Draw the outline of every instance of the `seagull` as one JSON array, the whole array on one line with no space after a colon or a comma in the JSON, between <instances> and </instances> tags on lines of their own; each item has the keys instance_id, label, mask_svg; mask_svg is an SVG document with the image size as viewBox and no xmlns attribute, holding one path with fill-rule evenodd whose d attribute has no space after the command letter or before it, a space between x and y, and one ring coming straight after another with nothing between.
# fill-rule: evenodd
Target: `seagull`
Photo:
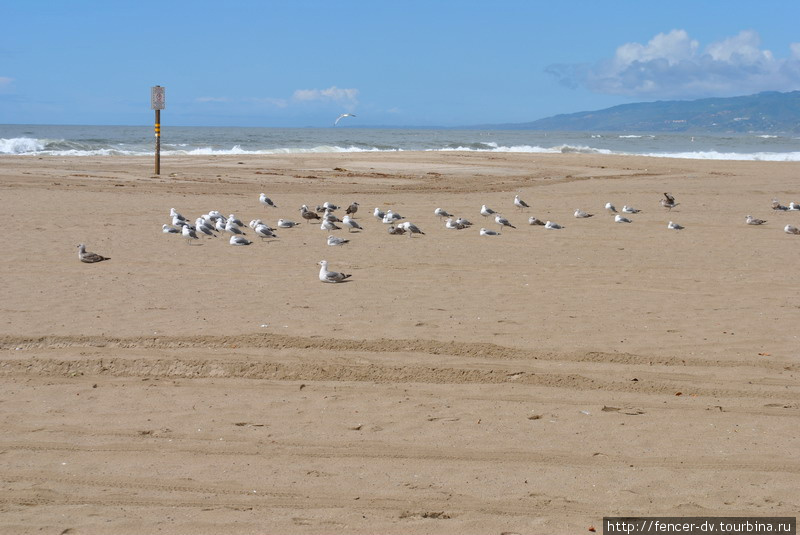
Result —
<instances>
[{"instance_id":1,"label":"seagull","mask_svg":"<svg viewBox=\"0 0 800 535\"><path fill-rule=\"evenodd\" d=\"M332 246L340 246L350 242L350 240L334 236L335 235L329 235L327 239L327 245Z\"/></svg>"},{"instance_id":2,"label":"seagull","mask_svg":"<svg viewBox=\"0 0 800 535\"><path fill-rule=\"evenodd\" d=\"M462 229L467 228L467 226L459 223L453 219L452 218L448 218L445 223L445 228L450 229L455 229L459 230Z\"/></svg>"},{"instance_id":3,"label":"seagull","mask_svg":"<svg viewBox=\"0 0 800 535\"><path fill-rule=\"evenodd\" d=\"M308 221L311 222L311 220L320 220L320 216L314 212L308 210L308 208L305 204L300 209L301 216Z\"/></svg>"},{"instance_id":4,"label":"seagull","mask_svg":"<svg viewBox=\"0 0 800 535\"><path fill-rule=\"evenodd\" d=\"M327 221L330 221L335 223L337 222L341 222L342 220L337 217L330 209L325 209L324 214L323 212L322 218Z\"/></svg>"},{"instance_id":5,"label":"seagull","mask_svg":"<svg viewBox=\"0 0 800 535\"><path fill-rule=\"evenodd\" d=\"M531 216L528 221L530 226L531 225L545 226L545 222L535 217Z\"/></svg>"},{"instance_id":6,"label":"seagull","mask_svg":"<svg viewBox=\"0 0 800 535\"><path fill-rule=\"evenodd\" d=\"M187 222L186 218L176 211L175 208L171 208L170 211L170 217L174 220L176 219L180 221ZM178 224L174 223L172 224L176 225Z\"/></svg>"},{"instance_id":7,"label":"seagull","mask_svg":"<svg viewBox=\"0 0 800 535\"><path fill-rule=\"evenodd\" d=\"M266 207L272 207L277 208L277 207L272 200L265 195L265 193L260 193L259 202L265 206Z\"/></svg>"},{"instance_id":8,"label":"seagull","mask_svg":"<svg viewBox=\"0 0 800 535\"><path fill-rule=\"evenodd\" d=\"M224 218L221 217L216 219L215 224L215 229L220 232L225 232L226 223L224 219Z\"/></svg>"},{"instance_id":9,"label":"seagull","mask_svg":"<svg viewBox=\"0 0 800 535\"><path fill-rule=\"evenodd\" d=\"M621 212L633 214L638 213L642 210L631 207L627 205L624 205Z\"/></svg>"},{"instance_id":10,"label":"seagull","mask_svg":"<svg viewBox=\"0 0 800 535\"><path fill-rule=\"evenodd\" d=\"M215 236L214 231L215 229L207 223L203 217L201 217L196 220L195 225L195 229L203 234L210 236Z\"/></svg>"},{"instance_id":11,"label":"seagull","mask_svg":"<svg viewBox=\"0 0 800 535\"><path fill-rule=\"evenodd\" d=\"M449 218L453 216L450 214L445 210L439 207L438 207L434 210L434 214L440 218L447 217Z\"/></svg>"},{"instance_id":12,"label":"seagull","mask_svg":"<svg viewBox=\"0 0 800 535\"><path fill-rule=\"evenodd\" d=\"M321 231L322 230L329 230L327 231L335 230L339 230L342 228L338 226L332 221L327 220L323 220L320 226Z\"/></svg>"},{"instance_id":13,"label":"seagull","mask_svg":"<svg viewBox=\"0 0 800 535\"><path fill-rule=\"evenodd\" d=\"M484 228L480 228L480 235L483 236L497 236L501 235L499 232Z\"/></svg>"},{"instance_id":14,"label":"seagull","mask_svg":"<svg viewBox=\"0 0 800 535\"><path fill-rule=\"evenodd\" d=\"M773 210L777 210L784 211L789 210L789 208L783 205L781 205L777 199L773 199L772 202L772 208Z\"/></svg>"},{"instance_id":15,"label":"seagull","mask_svg":"<svg viewBox=\"0 0 800 535\"><path fill-rule=\"evenodd\" d=\"M487 217L496 213L495 211L485 205L482 205L481 210L480 212L482 216Z\"/></svg>"},{"instance_id":16,"label":"seagull","mask_svg":"<svg viewBox=\"0 0 800 535\"><path fill-rule=\"evenodd\" d=\"M420 234L424 235L425 233L415 225L408 221L407 221L397 226L404 228L405 231L409 232L409 238L414 234Z\"/></svg>"},{"instance_id":17,"label":"seagull","mask_svg":"<svg viewBox=\"0 0 800 535\"><path fill-rule=\"evenodd\" d=\"M178 229L172 226L166 224L162 224L162 232L165 233L179 233L182 232Z\"/></svg>"},{"instance_id":18,"label":"seagull","mask_svg":"<svg viewBox=\"0 0 800 535\"><path fill-rule=\"evenodd\" d=\"M215 222L220 219L224 219L224 218L220 212L216 210L213 210L208 212L208 219Z\"/></svg>"},{"instance_id":19,"label":"seagull","mask_svg":"<svg viewBox=\"0 0 800 535\"><path fill-rule=\"evenodd\" d=\"M239 225L235 223L233 219L229 219L225 225L224 230L229 233L233 235L243 235L245 234L241 229Z\"/></svg>"},{"instance_id":20,"label":"seagull","mask_svg":"<svg viewBox=\"0 0 800 535\"><path fill-rule=\"evenodd\" d=\"M520 209L521 210L525 208L529 208L530 207L526 202L521 199L519 195L515 195L514 201L514 205Z\"/></svg>"},{"instance_id":21,"label":"seagull","mask_svg":"<svg viewBox=\"0 0 800 535\"><path fill-rule=\"evenodd\" d=\"M551 221L547 221L545 224L545 228L548 229L560 229L565 228L560 225L556 223Z\"/></svg>"},{"instance_id":22,"label":"seagull","mask_svg":"<svg viewBox=\"0 0 800 535\"><path fill-rule=\"evenodd\" d=\"M260 224L263 224L263 221L260 219L254 219L256 220L251 220L248 225L251 229L256 229L254 228Z\"/></svg>"},{"instance_id":23,"label":"seagull","mask_svg":"<svg viewBox=\"0 0 800 535\"><path fill-rule=\"evenodd\" d=\"M464 218L459 218L454 222L459 225L466 227L472 226L472 223Z\"/></svg>"},{"instance_id":24,"label":"seagull","mask_svg":"<svg viewBox=\"0 0 800 535\"><path fill-rule=\"evenodd\" d=\"M608 201L605 205L605 209L612 213L617 213L617 211L613 204L609 202Z\"/></svg>"},{"instance_id":25,"label":"seagull","mask_svg":"<svg viewBox=\"0 0 800 535\"><path fill-rule=\"evenodd\" d=\"M336 283L341 282L350 277L352 275L327 270L328 261L323 260L318 263L321 267L319 274L320 281L330 283Z\"/></svg>"},{"instance_id":26,"label":"seagull","mask_svg":"<svg viewBox=\"0 0 800 535\"><path fill-rule=\"evenodd\" d=\"M338 123L342 118L351 117L356 117L356 115L354 114L349 113L345 113L338 116L334 123L334 126L338 125Z\"/></svg>"},{"instance_id":27,"label":"seagull","mask_svg":"<svg viewBox=\"0 0 800 535\"><path fill-rule=\"evenodd\" d=\"M182 233L183 237L187 239L187 244L191 244L192 239L196 240L199 239L194 229L186 225L182 227Z\"/></svg>"},{"instance_id":28,"label":"seagull","mask_svg":"<svg viewBox=\"0 0 800 535\"><path fill-rule=\"evenodd\" d=\"M595 214L590 214L580 209L576 209L574 213L574 217L577 218L588 218L593 216Z\"/></svg>"},{"instance_id":29,"label":"seagull","mask_svg":"<svg viewBox=\"0 0 800 535\"><path fill-rule=\"evenodd\" d=\"M389 234L394 235L400 235L405 234L405 230L406 229L401 226L396 226L392 225L387 228Z\"/></svg>"},{"instance_id":30,"label":"seagull","mask_svg":"<svg viewBox=\"0 0 800 535\"><path fill-rule=\"evenodd\" d=\"M332 203L328 202L324 202L322 206L323 209L326 210L334 211L339 209L340 207Z\"/></svg>"},{"instance_id":31,"label":"seagull","mask_svg":"<svg viewBox=\"0 0 800 535\"><path fill-rule=\"evenodd\" d=\"M252 242L241 236L240 236L235 235L231 236L230 241L229 240L230 245L239 246L244 246L252 244Z\"/></svg>"},{"instance_id":32,"label":"seagull","mask_svg":"<svg viewBox=\"0 0 800 535\"><path fill-rule=\"evenodd\" d=\"M495 217L495 219L496 223L500 225L501 229L505 226L516 229L516 227L511 224L507 219L499 214L498 213Z\"/></svg>"},{"instance_id":33,"label":"seagull","mask_svg":"<svg viewBox=\"0 0 800 535\"><path fill-rule=\"evenodd\" d=\"M385 216L385 212L381 211L378 207L376 207L373 213L374 217L380 220L382 220Z\"/></svg>"},{"instance_id":34,"label":"seagull","mask_svg":"<svg viewBox=\"0 0 800 535\"><path fill-rule=\"evenodd\" d=\"M660 201L661 205L671 211L671 209L680 204L675 202L675 198L670 194L665 192L664 194L665 198Z\"/></svg>"},{"instance_id":35,"label":"seagull","mask_svg":"<svg viewBox=\"0 0 800 535\"><path fill-rule=\"evenodd\" d=\"M615 222L620 223L631 223L632 221L626 217L625 217L618 214L615 217Z\"/></svg>"},{"instance_id":36,"label":"seagull","mask_svg":"<svg viewBox=\"0 0 800 535\"><path fill-rule=\"evenodd\" d=\"M746 215L746 224L751 225L761 225L766 223L767 221L765 220L754 218L750 215Z\"/></svg>"},{"instance_id":37,"label":"seagull","mask_svg":"<svg viewBox=\"0 0 800 535\"><path fill-rule=\"evenodd\" d=\"M236 218L234 214L230 214L227 221L228 222L232 223L232 224L240 227L244 225L242 221Z\"/></svg>"},{"instance_id":38,"label":"seagull","mask_svg":"<svg viewBox=\"0 0 800 535\"><path fill-rule=\"evenodd\" d=\"M185 218L184 218L178 214L178 215L172 217L172 225L176 227L181 227L188 224L188 223Z\"/></svg>"},{"instance_id":39,"label":"seagull","mask_svg":"<svg viewBox=\"0 0 800 535\"><path fill-rule=\"evenodd\" d=\"M784 232L788 234L793 234L797 235L800 234L800 229L794 226L789 224L784 227Z\"/></svg>"},{"instance_id":40,"label":"seagull","mask_svg":"<svg viewBox=\"0 0 800 535\"><path fill-rule=\"evenodd\" d=\"M261 225L257 225L254 229L255 234L262 238L262 240L266 238L277 238L272 229L266 225L262 224Z\"/></svg>"},{"instance_id":41,"label":"seagull","mask_svg":"<svg viewBox=\"0 0 800 535\"><path fill-rule=\"evenodd\" d=\"M678 224L673 222L674 221L669 221L668 225L667 226L668 229L679 230L685 229L684 228L684 227Z\"/></svg>"},{"instance_id":42,"label":"seagull","mask_svg":"<svg viewBox=\"0 0 800 535\"><path fill-rule=\"evenodd\" d=\"M349 215L353 215L357 212L359 204L360 203L354 202L350 204L346 210L346 214Z\"/></svg>"},{"instance_id":43,"label":"seagull","mask_svg":"<svg viewBox=\"0 0 800 535\"><path fill-rule=\"evenodd\" d=\"M792 211L796 211L800 210L800 205L794 202L790 202L788 208L788 210Z\"/></svg>"},{"instance_id":44,"label":"seagull","mask_svg":"<svg viewBox=\"0 0 800 535\"><path fill-rule=\"evenodd\" d=\"M364 230L357 222L348 215L345 215L341 223L347 228L349 233L353 229Z\"/></svg>"},{"instance_id":45,"label":"seagull","mask_svg":"<svg viewBox=\"0 0 800 535\"><path fill-rule=\"evenodd\" d=\"M283 219L279 219L277 222L277 226L281 228L292 228L298 225L298 223L288 220Z\"/></svg>"},{"instance_id":46,"label":"seagull","mask_svg":"<svg viewBox=\"0 0 800 535\"><path fill-rule=\"evenodd\" d=\"M86 252L84 243L77 246L78 250L78 257L81 262L88 263L94 263L99 262L110 259L109 257L105 257L95 253L91 252Z\"/></svg>"}]
</instances>

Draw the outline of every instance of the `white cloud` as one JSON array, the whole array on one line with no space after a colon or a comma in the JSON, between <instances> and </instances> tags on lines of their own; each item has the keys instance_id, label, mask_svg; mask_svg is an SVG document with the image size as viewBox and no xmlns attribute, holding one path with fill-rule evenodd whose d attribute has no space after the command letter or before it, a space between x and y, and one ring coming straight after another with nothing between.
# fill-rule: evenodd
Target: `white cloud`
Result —
<instances>
[{"instance_id":1,"label":"white cloud","mask_svg":"<svg viewBox=\"0 0 800 535\"><path fill-rule=\"evenodd\" d=\"M699 43L681 29L655 35L647 44L627 43L617 48L614 57L594 65L551 65L545 71L557 77L562 84L572 87L583 86L597 93L614 94L650 98L695 98L709 96L726 96L771 90L786 91L800 89L800 43L790 43L790 57L777 59L771 51L762 49L758 33L751 30L742 31L737 35L710 44L701 51Z\"/></svg>"},{"instance_id":2,"label":"white cloud","mask_svg":"<svg viewBox=\"0 0 800 535\"><path fill-rule=\"evenodd\" d=\"M350 109L354 108L358 103L357 99L359 91L356 89L350 89L338 88L334 86L326 89L299 89L294 92L293 96L293 100L302 102L317 101L331 101Z\"/></svg>"}]
</instances>

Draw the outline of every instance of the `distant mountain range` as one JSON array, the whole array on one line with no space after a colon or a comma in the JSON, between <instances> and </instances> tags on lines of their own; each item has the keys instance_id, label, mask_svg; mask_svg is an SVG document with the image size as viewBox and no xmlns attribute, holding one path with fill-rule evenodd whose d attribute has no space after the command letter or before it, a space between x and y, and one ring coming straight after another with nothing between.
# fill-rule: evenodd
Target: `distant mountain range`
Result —
<instances>
[{"instance_id":1,"label":"distant mountain range","mask_svg":"<svg viewBox=\"0 0 800 535\"><path fill-rule=\"evenodd\" d=\"M601 110L558 115L530 122L498 125L491 125L492 128L515 130L584 131L621 131L739 133L751 132L774 134L800 134L800 91L787 92L763 92L755 95L725 98L709 98L690 101L662 101L621 105Z\"/></svg>"}]
</instances>

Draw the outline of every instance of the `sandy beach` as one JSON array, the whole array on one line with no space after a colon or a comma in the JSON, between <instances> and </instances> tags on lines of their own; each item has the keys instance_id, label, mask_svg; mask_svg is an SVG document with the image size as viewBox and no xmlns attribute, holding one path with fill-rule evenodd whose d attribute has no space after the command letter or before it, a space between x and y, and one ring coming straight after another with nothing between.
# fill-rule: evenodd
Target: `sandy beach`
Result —
<instances>
[{"instance_id":1,"label":"sandy beach","mask_svg":"<svg viewBox=\"0 0 800 535\"><path fill-rule=\"evenodd\" d=\"M784 234L786 223L800 227L800 211L772 211L771 200L800 202L800 163L696 160L577 154L512 154L469 152L370 153L168 157L155 177L152 157L0 157L0 207L6 219L0 286L0 479L0 533L329 534L565 534L601 532L603 516L795 516L800 508L800 278L800 236ZM189 245L181 236L161 233L172 207L192 220L211 210L273 225L279 217L303 223L270 240L236 248L219 236ZM325 245L329 232L302 220L298 208L329 202L345 207L356 200L362 232L333 231L351 242L338 248ZM393 237L372 214L375 207L400 213L426 234ZM471 229L449 230L433 212L438 206L475 224ZM319 282L319 260L353 276L344 284ZM615 224L604 203L638 207L630 224ZM505 215L516 228L502 228L478 213L482 203ZM85 265L76 256L79 243L111 260ZM561 231L527 225L530 216L562 224ZM658 204L666 191L681 204L669 212ZM517 193L532 206L521 212L511 202ZM261 191L277 203L274 209L258 204ZM764 226L745 225L747 214L768 221ZM502 231L500 236L481 237L479 227ZM578 207L595 216L574 219ZM667 230L670 219L686 229Z\"/></svg>"}]
</instances>

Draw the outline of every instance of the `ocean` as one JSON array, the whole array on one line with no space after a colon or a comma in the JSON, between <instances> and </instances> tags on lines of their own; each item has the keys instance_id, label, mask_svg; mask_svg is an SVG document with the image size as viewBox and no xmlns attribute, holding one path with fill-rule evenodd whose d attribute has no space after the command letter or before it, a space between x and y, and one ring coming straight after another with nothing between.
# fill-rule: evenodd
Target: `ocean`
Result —
<instances>
[{"instance_id":1,"label":"ocean","mask_svg":"<svg viewBox=\"0 0 800 535\"><path fill-rule=\"evenodd\" d=\"M638 155L672 158L779 161L800 161L800 137L791 135L736 134L722 135L713 134L617 132L552 132L521 130L397 129L338 127L316 128L172 127L162 125L161 155L225 155L401 151L459 151L537 153L576 153ZM153 126L0 125L0 155L110 156L119 155L153 155L155 148Z\"/></svg>"}]
</instances>

